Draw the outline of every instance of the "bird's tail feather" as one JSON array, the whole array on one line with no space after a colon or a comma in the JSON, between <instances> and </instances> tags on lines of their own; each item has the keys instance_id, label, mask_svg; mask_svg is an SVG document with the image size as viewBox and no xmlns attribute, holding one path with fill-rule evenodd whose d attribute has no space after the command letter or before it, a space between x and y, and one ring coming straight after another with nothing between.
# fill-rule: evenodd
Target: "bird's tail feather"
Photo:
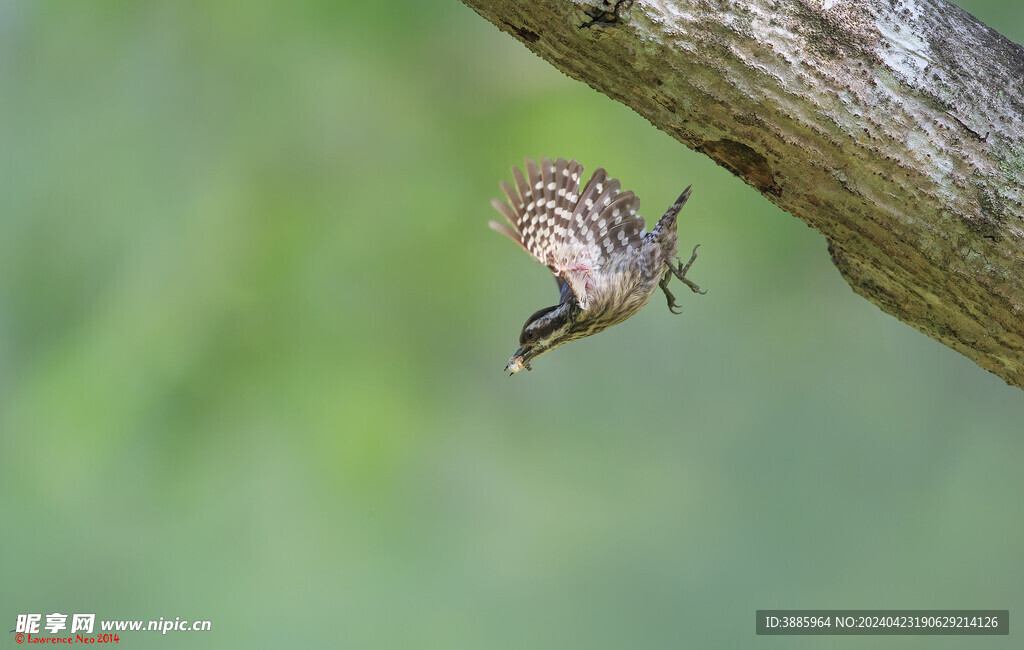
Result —
<instances>
[{"instance_id":1,"label":"bird's tail feather","mask_svg":"<svg viewBox=\"0 0 1024 650\"><path fill-rule=\"evenodd\" d=\"M658 222L651 234L657 239L663 233L670 230L675 224L677 216L687 201L691 193L691 186L687 186L675 202L667 210Z\"/></svg>"}]
</instances>

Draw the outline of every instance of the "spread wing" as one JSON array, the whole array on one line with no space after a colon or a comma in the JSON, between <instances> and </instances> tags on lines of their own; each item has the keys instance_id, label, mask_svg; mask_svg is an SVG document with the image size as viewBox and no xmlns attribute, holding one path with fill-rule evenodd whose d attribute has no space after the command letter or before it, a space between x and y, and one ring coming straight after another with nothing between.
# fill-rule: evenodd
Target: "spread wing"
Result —
<instances>
[{"instance_id":1,"label":"spread wing","mask_svg":"<svg viewBox=\"0 0 1024 650\"><path fill-rule=\"evenodd\" d=\"M491 204L505 217L506 223L491 221L489 226L511 239L552 271L556 278L566 283L582 308L586 309L589 301L588 290L594 285L589 281L605 264L609 256L619 252L631 253L640 247L646 228L644 220L638 213L639 199L630 191L620 192L619 180L609 178L603 169L596 170L581 193L579 187L584 167L574 160L542 158L540 166L528 157L525 162L526 178L517 167L512 170L516 187L504 182L500 185L509 203L494 199ZM559 286L563 303L568 297L560 281Z\"/></svg>"}]
</instances>

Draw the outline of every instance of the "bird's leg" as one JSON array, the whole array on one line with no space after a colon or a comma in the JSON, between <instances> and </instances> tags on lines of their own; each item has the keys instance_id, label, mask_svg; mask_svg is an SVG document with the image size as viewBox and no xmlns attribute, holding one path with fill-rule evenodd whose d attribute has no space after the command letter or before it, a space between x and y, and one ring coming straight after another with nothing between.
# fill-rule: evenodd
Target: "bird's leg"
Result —
<instances>
[{"instance_id":1,"label":"bird's leg","mask_svg":"<svg viewBox=\"0 0 1024 650\"><path fill-rule=\"evenodd\" d=\"M706 290L701 290L697 284L685 277L686 273L690 268L697 256L697 251L699 244L694 247L691 257L688 262L684 265L678 260L678 267L672 265L670 262L666 261L666 264L674 275L688 286L693 292L701 294L706 294Z\"/></svg>"},{"instance_id":2,"label":"bird's leg","mask_svg":"<svg viewBox=\"0 0 1024 650\"><path fill-rule=\"evenodd\" d=\"M659 285L666 295L668 303L668 307L673 314L681 314L681 311L674 311L679 307L675 302L675 297L668 288L668 284L671 273L670 271L666 271L659 284Z\"/></svg>"}]
</instances>

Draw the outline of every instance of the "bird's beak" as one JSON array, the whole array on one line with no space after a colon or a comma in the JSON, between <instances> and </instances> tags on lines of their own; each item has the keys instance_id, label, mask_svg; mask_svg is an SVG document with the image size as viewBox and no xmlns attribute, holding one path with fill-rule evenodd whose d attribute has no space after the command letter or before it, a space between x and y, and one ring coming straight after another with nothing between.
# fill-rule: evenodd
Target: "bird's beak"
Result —
<instances>
[{"instance_id":1,"label":"bird's beak","mask_svg":"<svg viewBox=\"0 0 1024 650\"><path fill-rule=\"evenodd\" d=\"M516 350L512 357L506 366L505 371L509 372L510 376L524 369L528 370L532 370L529 361L534 356L532 348L522 346Z\"/></svg>"}]
</instances>

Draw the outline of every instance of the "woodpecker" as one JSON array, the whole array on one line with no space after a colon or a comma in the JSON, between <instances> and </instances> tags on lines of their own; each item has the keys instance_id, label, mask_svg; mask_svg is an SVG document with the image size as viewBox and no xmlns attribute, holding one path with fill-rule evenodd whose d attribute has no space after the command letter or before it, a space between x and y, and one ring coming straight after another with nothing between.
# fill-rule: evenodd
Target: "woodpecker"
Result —
<instances>
[{"instance_id":1,"label":"woodpecker","mask_svg":"<svg viewBox=\"0 0 1024 650\"><path fill-rule=\"evenodd\" d=\"M707 293L685 276L695 260L698 244L685 264L676 258L678 243L676 220L692 189L688 186L650 232L646 232L645 220L638 212L639 200L632 191L620 191L620 183L599 167L580 192L583 166L575 160L544 158L539 165L531 158L525 160L526 176L517 167L512 169L515 187L504 181L500 185L508 203L495 199L491 203L507 223L491 221L490 227L513 241L552 272L559 288L559 303L537 311L528 318L520 333L519 346L504 369L512 375L524 368L532 371L531 360L565 343L598 333L633 316L649 301L657 286L664 290L671 313L681 313L667 284L673 275L696 293Z\"/></svg>"}]
</instances>

